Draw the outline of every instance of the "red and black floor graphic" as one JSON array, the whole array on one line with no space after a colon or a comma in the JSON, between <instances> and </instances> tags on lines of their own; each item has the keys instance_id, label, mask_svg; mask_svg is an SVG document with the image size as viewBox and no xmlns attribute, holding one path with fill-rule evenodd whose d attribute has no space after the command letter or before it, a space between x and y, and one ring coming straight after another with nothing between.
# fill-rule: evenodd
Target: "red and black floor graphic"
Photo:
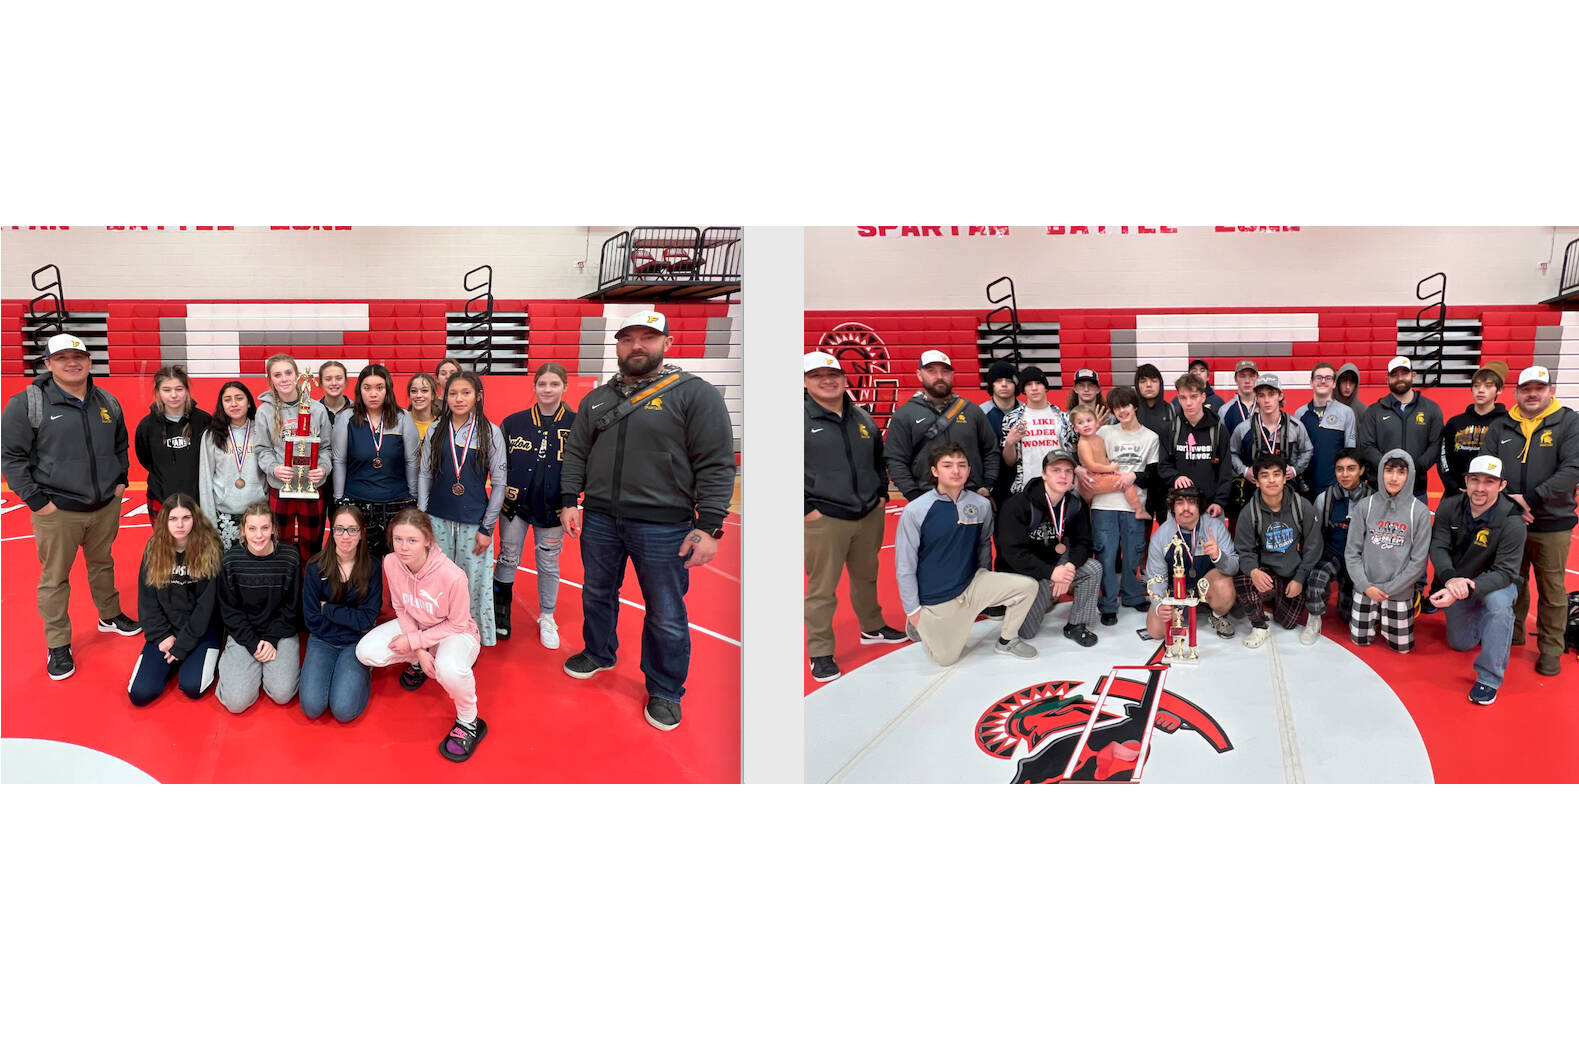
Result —
<instances>
[{"instance_id":1,"label":"red and black floor graphic","mask_svg":"<svg viewBox=\"0 0 1579 1053\"><path fill-rule=\"evenodd\" d=\"M144 639L100 633L80 557L72 573L75 675L56 683L46 676L42 625L36 602L38 566L27 509L7 492L0 508L0 598L4 611L1 728L10 765L26 739L84 746L130 765L160 782L738 782L740 775L740 516L731 515L715 561L692 572L687 602L693 648L681 727L663 734L647 723L640 661L641 595L631 571L622 592L618 665L586 682L568 677L560 666L581 646L580 557L575 542L565 544L556 614L562 647L550 652L538 640L536 579L523 568L515 586L514 638L484 650L475 668L480 712L490 732L466 764L447 763L436 750L454 720L453 706L435 682L409 693L398 685L399 669L374 670L367 712L344 726L328 715L309 722L295 702L279 707L265 696L242 715L230 715L209 692L197 702L188 699L174 686L146 709L131 706L126 687ZM122 527L113 551L123 608L135 617L137 569L149 529L140 489L126 494ZM29 778L47 778L54 763L63 782L74 777L61 749L50 749L44 763L28 763Z\"/></svg>"},{"instance_id":2,"label":"red and black floor graphic","mask_svg":"<svg viewBox=\"0 0 1579 1053\"><path fill-rule=\"evenodd\" d=\"M1255 652L1241 646L1249 627L1238 621L1239 636L1226 642L1204 632L1199 665L1172 665L1165 684L1174 708L1160 707L1145 769L1145 782L1570 782L1579 780L1579 660L1567 653L1557 678L1537 676L1533 610L1526 645L1514 647L1498 701L1487 708L1469 703L1473 653L1456 653L1446 646L1443 615L1419 618L1414 652L1398 656L1380 642L1362 648L1351 642L1346 626L1329 611L1320 641L1306 648L1293 633L1274 628L1272 642ZM1147 662L1157 647L1136 637L1144 617L1123 609L1116 627L1092 626L1101 642L1083 650L1060 634L1068 607L1056 608L1034 642L1040 656L1026 662L991 653L997 622L978 622L964 657L956 666L941 670L919 645L861 645L845 579L835 620L839 679L819 685L806 670L806 781L947 782L1057 781L1059 749L1066 754L1112 669ZM901 502L889 507L878 589L890 626L904 624L893 571L893 539ZM1140 684L1116 689L1100 722L1131 720ZM1569 556L1569 588L1579 589L1578 540ZM1145 674L1120 672L1117 677L1144 681Z\"/></svg>"}]
</instances>

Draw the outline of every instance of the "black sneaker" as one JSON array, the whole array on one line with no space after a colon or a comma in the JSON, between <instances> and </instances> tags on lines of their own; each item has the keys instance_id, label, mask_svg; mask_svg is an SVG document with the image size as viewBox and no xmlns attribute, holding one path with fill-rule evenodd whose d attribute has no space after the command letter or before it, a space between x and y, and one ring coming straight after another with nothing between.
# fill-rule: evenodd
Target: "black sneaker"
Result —
<instances>
[{"instance_id":1,"label":"black sneaker","mask_svg":"<svg viewBox=\"0 0 1579 1053\"><path fill-rule=\"evenodd\" d=\"M862 631L860 635L860 642L864 645L887 645L905 643L908 639L906 633L885 625L876 630L870 632Z\"/></svg>"},{"instance_id":2,"label":"black sneaker","mask_svg":"<svg viewBox=\"0 0 1579 1053\"><path fill-rule=\"evenodd\" d=\"M566 674L579 679L588 679L600 672L613 666L601 666L583 650L570 657L564 664L563 669Z\"/></svg>"},{"instance_id":3,"label":"black sneaker","mask_svg":"<svg viewBox=\"0 0 1579 1053\"><path fill-rule=\"evenodd\" d=\"M985 608L981 613L985 618L993 620L999 620L1005 617L1006 613L1006 605L999 605Z\"/></svg>"},{"instance_id":4,"label":"black sneaker","mask_svg":"<svg viewBox=\"0 0 1579 1053\"><path fill-rule=\"evenodd\" d=\"M1480 705L1489 705L1496 701L1498 690L1482 682L1477 681L1470 691L1468 697L1470 701Z\"/></svg>"},{"instance_id":5,"label":"black sneaker","mask_svg":"<svg viewBox=\"0 0 1579 1053\"><path fill-rule=\"evenodd\" d=\"M839 678L842 674L832 656L820 656L811 658L810 662L811 674L814 680L821 682L828 682Z\"/></svg>"},{"instance_id":6,"label":"black sneaker","mask_svg":"<svg viewBox=\"0 0 1579 1053\"><path fill-rule=\"evenodd\" d=\"M671 731L678 727L681 721L681 706L679 702L650 696L645 711L645 716L649 724L662 731Z\"/></svg>"},{"instance_id":7,"label":"black sneaker","mask_svg":"<svg viewBox=\"0 0 1579 1053\"><path fill-rule=\"evenodd\" d=\"M1090 631L1084 623L1068 623L1063 630L1063 635L1067 638L1076 642L1083 647L1093 647L1099 642L1099 638L1094 633Z\"/></svg>"},{"instance_id":8,"label":"black sneaker","mask_svg":"<svg viewBox=\"0 0 1579 1053\"><path fill-rule=\"evenodd\" d=\"M1117 619L1117 612L1106 612L1100 614L1100 621L1103 626L1112 626L1116 625Z\"/></svg>"},{"instance_id":9,"label":"black sneaker","mask_svg":"<svg viewBox=\"0 0 1579 1053\"><path fill-rule=\"evenodd\" d=\"M112 619L99 619L98 624L98 631L108 633L114 633L125 636L133 636L141 634L141 625L122 613L117 613Z\"/></svg>"},{"instance_id":10,"label":"black sneaker","mask_svg":"<svg viewBox=\"0 0 1579 1053\"><path fill-rule=\"evenodd\" d=\"M428 680L428 676L419 665L408 665L399 678L399 682L402 687L409 691L417 690Z\"/></svg>"},{"instance_id":11,"label":"black sneaker","mask_svg":"<svg viewBox=\"0 0 1579 1053\"><path fill-rule=\"evenodd\" d=\"M71 676L75 671L75 667L69 644L57 647L49 648L46 667L49 677L53 680L61 680Z\"/></svg>"}]
</instances>

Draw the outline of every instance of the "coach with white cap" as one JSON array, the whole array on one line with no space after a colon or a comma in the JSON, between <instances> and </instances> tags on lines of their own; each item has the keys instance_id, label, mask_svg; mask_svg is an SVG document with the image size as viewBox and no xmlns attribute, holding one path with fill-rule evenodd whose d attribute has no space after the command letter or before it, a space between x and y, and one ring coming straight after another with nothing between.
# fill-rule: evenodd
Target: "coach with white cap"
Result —
<instances>
[{"instance_id":1,"label":"coach with white cap","mask_svg":"<svg viewBox=\"0 0 1579 1053\"><path fill-rule=\"evenodd\" d=\"M825 351L813 351L803 355L805 429L803 550L807 584L803 607L812 677L823 683L841 676L834 657L833 617L837 606L836 588L843 571L848 568L850 601L859 621L861 644L891 645L906 642L905 633L886 624L877 593L879 555L883 542L888 485L881 431L869 413L848 395L846 377L837 360Z\"/></svg>"},{"instance_id":2,"label":"coach with white cap","mask_svg":"<svg viewBox=\"0 0 1579 1053\"><path fill-rule=\"evenodd\" d=\"M722 394L708 382L663 360L673 341L665 315L652 309L627 317L614 336L619 372L584 397L564 447L559 516L568 536L580 539L585 581L582 592L584 649L565 662L565 673L584 680L615 665L620 596L627 560L634 566L644 602L641 662L647 693L646 720L661 731L678 728L690 657L690 635L685 598L691 569L713 560L732 496L736 470L732 424Z\"/></svg>"},{"instance_id":3,"label":"coach with white cap","mask_svg":"<svg viewBox=\"0 0 1579 1053\"><path fill-rule=\"evenodd\" d=\"M1545 366L1530 366L1519 374L1515 408L1488 426L1481 450L1503 460L1507 491L1528 531L1518 576L1518 596L1514 606L1513 645L1524 644L1524 626L1530 603L1528 576L1533 566L1539 595L1537 622L1539 653L1535 671L1543 677L1560 673L1567 616L1565 570L1573 530L1579 523L1575 508L1575 489L1579 482L1579 415L1554 398L1549 371Z\"/></svg>"},{"instance_id":4,"label":"coach with white cap","mask_svg":"<svg viewBox=\"0 0 1579 1053\"><path fill-rule=\"evenodd\" d=\"M49 371L10 399L0 420L4 478L17 497L30 508L32 528L42 568L37 592L39 609L45 625L48 676L59 681L76 671L71 651L72 629L69 614L70 570L81 548L98 617L98 631L130 636L140 633L140 625L122 613L111 551L119 529L121 497L129 481L128 433L118 400L92 382L90 351L79 337L63 332L48 340L45 363Z\"/></svg>"},{"instance_id":5,"label":"coach with white cap","mask_svg":"<svg viewBox=\"0 0 1579 1053\"><path fill-rule=\"evenodd\" d=\"M981 408L953 391L954 370L948 354L932 348L922 354L917 375L923 389L892 412L885 441L885 456L889 477L908 502L934 489L935 483L929 462L930 450L951 442L964 447L971 470L965 488L989 498L1002 466L998 440Z\"/></svg>"},{"instance_id":6,"label":"coach with white cap","mask_svg":"<svg viewBox=\"0 0 1579 1053\"><path fill-rule=\"evenodd\" d=\"M1445 612L1447 642L1456 651L1481 647L1474 662L1475 682L1468 696L1473 703L1491 705L1504 678L1515 622L1514 607L1520 561L1525 548L1527 530L1516 505L1501 493L1506 486L1503 463L1498 457L1483 455L1473 459L1465 476L1465 491L1446 497L1438 508L1432 530L1430 557L1434 570L1437 591L1430 597L1434 605Z\"/></svg>"},{"instance_id":7,"label":"coach with white cap","mask_svg":"<svg viewBox=\"0 0 1579 1053\"><path fill-rule=\"evenodd\" d=\"M1389 393L1360 413L1357 431L1357 447L1374 480L1380 480L1380 460L1385 451L1402 448L1414 459L1416 468L1414 497L1423 501L1427 491L1427 470L1437 461L1444 419L1440 407L1413 387L1415 375L1408 357L1396 356L1387 363Z\"/></svg>"}]
</instances>

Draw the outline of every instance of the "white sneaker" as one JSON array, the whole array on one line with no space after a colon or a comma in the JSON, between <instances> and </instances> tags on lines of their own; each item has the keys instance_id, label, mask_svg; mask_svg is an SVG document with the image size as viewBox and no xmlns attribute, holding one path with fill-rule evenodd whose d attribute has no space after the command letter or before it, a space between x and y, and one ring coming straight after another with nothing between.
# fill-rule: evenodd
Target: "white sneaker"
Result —
<instances>
[{"instance_id":1,"label":"white sneaker","mask_svg":"<svg viewBox=\"0 0 1579 1053\"><path fill-rule=\"evenodd\" d=\"M538 622L540 630L540 640L543 646L548 649L558 649L560 645L557 625L551 613L539 616Z\"/></svg>"},{"instance_id":2,"label":"white sneaker","mask_svg":"<svg viewBox=\"0 0 1579 1053\"><path fill-rule=\"evenodd\" d=\"M1253 628L1243 643L1245 647L1251 649L1258 648L1264 644L1270 637L1270 629L1266 627Z\"/></svg>"},{"instance_id":3,"label":"white sneaker","mask_svg":"<svg viewBox=\"0 0 1579 1053\"><path fill-rule=\"evenodd\" d=\"M1313 645L1320 636L1321 626L1321 617L1316 615L1307 615L1307 621L1299 637L1300 643L1304 645Z\"/></svg>"}]
</instances>

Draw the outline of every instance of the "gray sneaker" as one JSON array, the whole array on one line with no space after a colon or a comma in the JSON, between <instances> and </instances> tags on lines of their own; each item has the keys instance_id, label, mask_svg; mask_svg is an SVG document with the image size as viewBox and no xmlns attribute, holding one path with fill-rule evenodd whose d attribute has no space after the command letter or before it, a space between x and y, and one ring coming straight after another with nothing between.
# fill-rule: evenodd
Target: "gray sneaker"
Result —
<instances>
[{"instance_id":1,"label":"gray sneaker","mask_svg":"<svg viewBox=\"0 0 1579 1053\"><path fill-rule=\"evenodd\" d=\"M1022 639L1017 638L1010 640L999 639L994 648L995 653L1007 655L1026 660L1035 659L1038 655L1037 649Z\"/></svg>"},{"instance_id":2,"label":"gray sneaker","mask_svg":"<svg viewBox=\"0 0 1579 1053\"><path fill-rule=\"evenodd\" d=\"M1236 630L1229 617L1213 613L1210 618L1210 623L1219 638L1230 639L1236 635Z\"/></svg>"}]
</instances>

